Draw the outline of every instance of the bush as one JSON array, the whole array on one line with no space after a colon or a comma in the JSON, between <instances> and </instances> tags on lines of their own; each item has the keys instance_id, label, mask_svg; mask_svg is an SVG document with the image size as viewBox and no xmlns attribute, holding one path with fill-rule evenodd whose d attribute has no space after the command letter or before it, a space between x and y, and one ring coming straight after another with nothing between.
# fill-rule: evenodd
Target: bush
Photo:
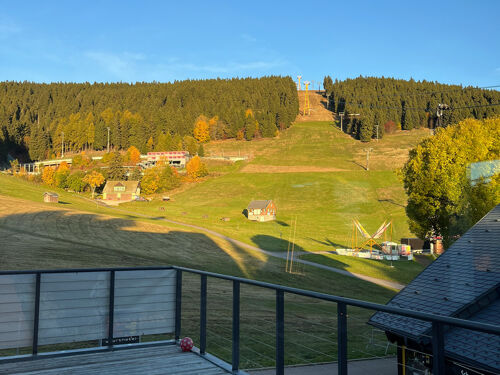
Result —
<instances>
[{"instance_id":1,"label":"bush","mask_svg":"<svg viewBox=\"0 0 500 375\"><path fill-rule=\"evenodd\" d=\"M160 164L152 168L147 169L144 173L144 175L141 181L141 185L142 191L146 194L151 194L164 192L175 188L180 186L180 179L178 175L175 170L171 167L167 165Z\"/></svg>"},{"instance_id":2,"label":"bush","mask_svg":"<svg viewBox=\"0 0 500 375\"><path fill-rule=\"evenodd\" d=\"M65 189L68 188L67 183L68 178L70 174L69 171L70 170L58 170L55 174L55 184L57 187Z\"/></svg>"},{"instance_id":3,"label":"bush","mask_svg":"<svg viewBox=\"0 0 500 375\"><path fill-rule=\"evenodd\" d=\"M384 124L384 129L386 134L392 134L396 132L398 130L400 130L400 124L398 129L398 125L393 121L389 121Z\"/></svg>"},{"instance_id":4,"label":"bush","mask_svg":"<svg viewBox=\"0 0 500 375\"><path fill-rule=\"evenodd\" d=\"M86 184L83 180L85 173L80 171L71 174L67 177L66 182L67 188L76 192L82 192L85 190Z\"/></svg>"}]
</instances>

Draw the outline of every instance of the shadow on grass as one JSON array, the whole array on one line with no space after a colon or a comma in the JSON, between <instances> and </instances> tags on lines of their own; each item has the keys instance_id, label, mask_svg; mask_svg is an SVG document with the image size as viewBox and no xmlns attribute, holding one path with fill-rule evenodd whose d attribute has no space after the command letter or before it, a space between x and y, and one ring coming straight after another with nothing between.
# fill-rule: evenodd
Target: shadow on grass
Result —
<instances>
[{"instance_id":1,"label":"shadow on grass","mask_svg":"<svg viewBox=\"0 0 500 375\"><path fill-rule=\"evenodd\" d=\"M182 231L159 227L145 230L140 224L127 218L136 218L132 215L128 215L124 218L114 218L88 213L83 214L60 210L46 210L28 213L7 215L0 218L0 238L2 238L2 260L0 269L26 269L83 268L155 265L177 265L252 277L248 270L261 268L268 260L268 256L260 253L250 253L236 244L216 241L202 233ZM161 221L162 217L156 217L152 219Z\"/></svg>"},{"instance_id":2,"label":"shadow on grass","mask_svg":"<svg viewBox=\"0 0 500 375\"><path fill-rule=\"evenodd\" d=\"M286 252L289 246L288 240L282 238L278 238L273 236L259 234L252 237L251 239L254 244L258 247L265 250L276 252ZM305 251L301 246L295 245L295 251ZM291 248L291 243L290 246Z\"/></svg>"},{"instance_id":3,"label":"shadow on grass","mask_svg":"<svg viewBox=\"0 0 500 375\"><path fill-rule=\"evenodd\" d=\"M391 204L397 206L404 208L406 208L406 206L402 204L396 202L392 199L378 199L378 202L386 202Z\"/></svg>"},{"instance_id":4,"label":"shadow on grass","mask_svg":"<svg viewBox=\"0 0 500 375\"><path fill-rule=\"evenodd\" d=\"M366 165L362 165L362 164L355 161L356 160L351 160L352 163L360 167L364 170L366 170Z\"/></svg>"},{"instance_id":5,"label":"shadow on grass","mask_svg":"<svg viewBox=\"0 0 500 375\"><path fill-rule=\"evenodd\" d=\"M276 220L275 223L281 226L287 227L291 226L287 223L279 220Z\"/></svg>"},{"instance_id":6,"label":"shadow on grass","mask_svg":"<svg viewBox=\"0 0 500 375\"><path fill-rule=\"evenodd\" d=\"M337 243L336 243L332 241L327 238L326 237L324 241L317 240L313 238L309 237L307 239L311 240L318 243L328 246L332 246L334 249L335 250L337 248L346 248L347 246Z\"/></svg>"}]
</instances>

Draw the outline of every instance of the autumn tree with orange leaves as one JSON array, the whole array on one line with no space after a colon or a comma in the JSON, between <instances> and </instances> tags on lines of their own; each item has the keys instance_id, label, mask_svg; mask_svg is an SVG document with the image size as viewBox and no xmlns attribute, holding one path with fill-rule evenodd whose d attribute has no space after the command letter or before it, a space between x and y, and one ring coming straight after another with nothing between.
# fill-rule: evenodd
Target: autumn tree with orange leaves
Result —
<instances>
[{"instance_id":1,"label":"autumn tree with orange leaves","mask_svg":"<svg viewBox=\"0 0 500 375\"><path fill-rule=\"evenodd\" d=\"M195 180L201 177L208 175L208 171L206 165L202 162L200 157L199 156L195 156L187 163L186 168L187 174L191 179Z\"/></svg>"},{"instance_id":2,"label":"autumn tree with orange leaves","mask_svg":"<svg viewBox=\"0 0 500 375\"><path fill-rule=\"evenodd\" d=\"M140 158L141 154L139 150L134 146L130 146L127 151L127 157L130 162L134 164L136 164L140 162Z\"/></svg>"}]
</instances>

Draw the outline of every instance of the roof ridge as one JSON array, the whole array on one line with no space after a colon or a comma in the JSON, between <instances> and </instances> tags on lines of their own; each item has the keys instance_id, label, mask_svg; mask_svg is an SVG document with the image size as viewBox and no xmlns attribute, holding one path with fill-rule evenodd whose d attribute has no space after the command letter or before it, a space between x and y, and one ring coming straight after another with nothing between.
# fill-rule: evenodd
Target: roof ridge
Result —
<instances>
[{"instance_id":1,"label":"roof ridge","mask_svg":"<svg viewBox=\"0 0 500 375\"><path fill-rule=\"evenodd\" d=\"M471 302L465 305L450 316L462 319L467 319L471 317L476 314L490 305L500 297L500 282L497 285L491 288ZM476 310L472 311L471 307L476 306L477 308Z\"/></svg>"}]
</instances>

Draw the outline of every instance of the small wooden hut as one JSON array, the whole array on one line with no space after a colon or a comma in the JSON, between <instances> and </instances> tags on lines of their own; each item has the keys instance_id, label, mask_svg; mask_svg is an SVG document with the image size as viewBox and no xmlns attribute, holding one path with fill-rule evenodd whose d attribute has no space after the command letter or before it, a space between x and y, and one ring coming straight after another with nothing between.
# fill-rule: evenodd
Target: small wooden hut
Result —
<instances>
[{"instance_id":1,"label":"small wooden hut","mask_svg":"<svg viewBox=\"0 0 500 375\"><path fill-rule=\"evenodd\" d=\"M58 203L58 199L59 197L57 193L49 192L45 192L43 195L43 199L45 203Z\"/></svg>"}]
</instances>

